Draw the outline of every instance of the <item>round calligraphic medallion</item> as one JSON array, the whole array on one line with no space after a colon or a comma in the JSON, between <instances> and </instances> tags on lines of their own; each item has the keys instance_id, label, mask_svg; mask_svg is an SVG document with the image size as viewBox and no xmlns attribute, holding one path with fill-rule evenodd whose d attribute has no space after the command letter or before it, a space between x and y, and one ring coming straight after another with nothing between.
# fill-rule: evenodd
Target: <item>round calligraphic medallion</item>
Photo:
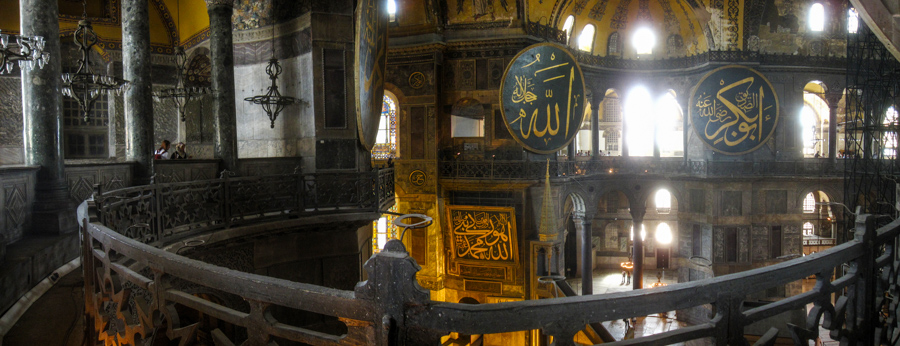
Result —
<instances>
[{"instance_id":1,"label":"round calligraphic medallion","mask_svg":"<svg viewBox=\"0 0 900 346\"><path fill-rule=\"evenodd\" d=\"M410 173L409 178L409 180L412 185L417 186L421 186L425 185L425 184L427 177L425 173L421 170L414 170Z\"/></svg>"},{"instance_id":2,"label":"round calligraphic medallion","mask_svg":"<svg viewBox=\"0 0 900 346\"><path fill-rule=\"evenodd\" d=\"M425 84L426 83L426 79L425 75L421 72L415 72L410 75L410 76L408 80L409 85L414 89L418 89L422 88Z\"/></svg>"},{"instance_id":3,"label":"round calligraphic medallion","mask_svg":"<svg viewBox=\"0 0 900 346\"><path fill-rule=\"evenodd\" d=\"M583 74L576 60L564 47L550 43L539 43L531 46L519 53L507 67L501 80L501 102L504 121L513 138L528 150L542 154L549 154L561 149L574 139L583 121L585 106L585 91Z\"/></svg>"},{"instance_id":4,"label":"round calligraphic medallion","mask_svg":"<svg viewBox=\"0 0 900 346\"><path fill-rule=\"evenodd\" d=\"M355 40L356 50L354 76L354 91L356 99L357 124L360 141L366 149L371 150L374 146L380 121L383 102L387 48L387 27L388 21L387 2L383 0L360 0L357 5L356 17Z\"/></svg>"},{"instance_id":5,"label":"round calligraphic medallion","mask_svg":"<svg viewBox=\"0 0 900 346\"><path fill-rule=\"evenodd\" d=\"M739 155L754 151L763 145L773 136L779 117L779 103L777 95L768 80L757 71L743 66L731 65L715 69L702 78L694 90L689 101L689 117L697 137L714 150L727 155Z\"/></svg>"}]
</instances>

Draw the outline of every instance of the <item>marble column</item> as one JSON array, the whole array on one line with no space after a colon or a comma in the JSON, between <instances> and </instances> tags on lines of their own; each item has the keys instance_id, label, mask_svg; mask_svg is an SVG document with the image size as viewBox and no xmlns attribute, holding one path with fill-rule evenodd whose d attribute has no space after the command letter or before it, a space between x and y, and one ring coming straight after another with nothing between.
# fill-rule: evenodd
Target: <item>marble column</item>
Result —
<instances>
[{"instance_id":1,"label":"marble column","mask_svg":"<svg viewBox=\"0 0 900 346\"><path fill-rule=\"evenodd\" d=\"M25 164L40 166L37 175L31 233L36 234L63 234L77 231L77 224L73 203L69 198L61 139L62 135L61 62L57 0L19 0L21 33L30 36L43 36L46 42L45 50L49 55L49 62L42 68L21 71Z\"/></svg>"},{"instance_id":2,"label":"marble column","mask_svg":"<svg viewBox=\"0 0 900 346\"><path fill-rule=\"evenodd\" d=\"M633 233L633 253L632 257L633 267L633 289L643 289L643 277L642 277L644 265L644 251L643 240L641 237L641 230L643 226L643 220L646 210L644 207L636 208L632 207L630 210L632 217Z\"/></svg>"},{"instance_id":3,"label":"marble column","mask_svg":"<svg viewBox=\"0 0 900 346\"><path fill-rule=\"evenodd\" d=\"M213 96L214 128L214 156L222 162L224 169L234 172L238 171L235 92L234 75L234 60L232 30L232 16L234 9L232 0L206 0L210 24L210 50L212 87L215 91Z\"/></svg>"},{"instance_id":4,"label":"marble column","mask_svg":"<svg viewBox=\"0 0 900 346\"><path fill-rule=\"evenodd\" d=\"M155 147L153 132L153 102L152 95L150 41L148 2L144 0L122 0L122 11L123 75L131 84L125 89L124 102L126 141L126 160L135 162L134 180L136 184L148 184L152 173L152 157Z\"/></svg>"},{"instance_id":5,"label":"marble column","mask_svg":"<svg viewBox=\"0 0 900 346\"><path fill-rule=\"evenodd\" d=\"M591 239L592 231L592 225L591 221L583 221L583 224L581 234L581 266L582 288L582 295L589 295L593 294L592 285L592 243Z\"/></svg>"},{"instance_id":6,"label":"marble column","mask_svg":"<svg viewBox=\"0 0 900 346\"><path fill-rule=\"evenodd\" d=\"M591 104L591 151L592 159L599 159L600 142L599 129L599 110L603 97L597 93L594 93L592 97Z\"/></svg>"},{"instance_id":7,"label":"marble column","mask_svg":"<svg viewBox=\"0 0 900 346\"><path fill-rule=\"evenodd\" d=\"M829 140L828 155L829 161L833 163L836 162L837 154L836 144L838 140L837 135L837 110L840 100L843 96L841 92L827 92L825 98L829 107L829 124L828 135Z\"/></svg>"}]
</instances>

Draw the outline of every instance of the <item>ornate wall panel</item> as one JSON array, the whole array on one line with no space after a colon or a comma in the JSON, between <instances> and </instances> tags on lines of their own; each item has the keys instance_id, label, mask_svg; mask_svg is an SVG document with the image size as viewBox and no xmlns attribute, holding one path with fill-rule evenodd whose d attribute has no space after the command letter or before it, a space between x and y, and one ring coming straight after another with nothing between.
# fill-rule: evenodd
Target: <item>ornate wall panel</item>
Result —
<instances>
[{"instance_id":1,"label":"ornate wall panel","mask_svg":"<svg viewBox=\"0 0 900 346\"><path fill-rule=\"evenodd\" d=\"M3 248L7 245L16 241L22 237L27 226L30 225L32 206L34 202L34 189L36 168L19 168L15 169L0 170L0 263L2 263Z\"/></svg>"},{"instance_id":2,"label":"ornate wall panel","mask_svg":"<svg viewBox=\"0 0 900 346\"><path fill-rule=\"evenodd\" d=\"M767 226L755 225L751 229L750 239L751 241L751 260L754 262L758 262L765 261L768 256L768 238L769 230Z\"/></svg>"},{"instance_id":3,"label":"ornate wall panel","mask_svg":"<svg viewBox=\"0 0 900 346\"><path fill-rule=\"evenodd\" d=\"M88 165L70 165L66 167L66 179L68 183L70 198L75 202L79 203L91 195L95 184L100 184L104 191L124 188L132 185L132 164L124 163L122 164Z\"/></svg>"},{"instance_id":4,"label":"ornate wall panel","mask_svg":"<svg viewBox=\"0 0 900 346\"><path fill-rule=\"evenodd\" d=\"M515 219L515 209L506 207L462 206L453 205L447 207L448 213L450 250L449 273L469 278L482 279L488 278L503 281L514 281L518 265L518 250L517 231Z\"/></svg>"},{"instance_id":5,"label":"ornate wall panel","mask_svg":"<svg viewBox=\"0 0 900 346\"><path fill-rule=\"evenodd\" d=\"M598 0L596 4L592 8L588 15L591 18L599 22L603 19L609 0Z\"/></svg>"}]
</instances>

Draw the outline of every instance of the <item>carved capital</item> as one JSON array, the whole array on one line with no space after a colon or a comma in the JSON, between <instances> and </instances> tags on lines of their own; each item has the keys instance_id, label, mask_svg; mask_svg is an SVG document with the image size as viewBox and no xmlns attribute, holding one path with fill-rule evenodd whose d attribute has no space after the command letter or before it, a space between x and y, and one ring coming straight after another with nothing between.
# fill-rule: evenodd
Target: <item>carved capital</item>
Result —
<instances>
[{"instance_id":1,"label":"carved capital","mask_svg":"<svg viewBox=\"0 0 900 346\"><path fill-rule=\"evenodd\" d=\"M212 8L210 7L226 6L234 8L235 6L235 1L233 0L205 0L208 7Z\"/></svg>"}]
</instances>

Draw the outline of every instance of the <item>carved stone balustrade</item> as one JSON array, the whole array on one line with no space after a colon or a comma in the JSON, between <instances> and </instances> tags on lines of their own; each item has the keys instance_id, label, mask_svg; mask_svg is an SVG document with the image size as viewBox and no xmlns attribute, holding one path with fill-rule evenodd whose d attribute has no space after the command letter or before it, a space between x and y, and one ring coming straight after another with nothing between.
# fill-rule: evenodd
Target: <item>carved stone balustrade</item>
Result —
<instances>
[{"instance_id":1,"label":"carved stone balustrade","mask_svg":"<svg viewBox=\"0 0 900 346\"><path fill-rule=\"evenodd\" d=\"M31 223L32 207L35 197L34 184L39 166L0 166L0 265L4 262L6 246L20 240Z\"/></svg>"}]
</instances>

